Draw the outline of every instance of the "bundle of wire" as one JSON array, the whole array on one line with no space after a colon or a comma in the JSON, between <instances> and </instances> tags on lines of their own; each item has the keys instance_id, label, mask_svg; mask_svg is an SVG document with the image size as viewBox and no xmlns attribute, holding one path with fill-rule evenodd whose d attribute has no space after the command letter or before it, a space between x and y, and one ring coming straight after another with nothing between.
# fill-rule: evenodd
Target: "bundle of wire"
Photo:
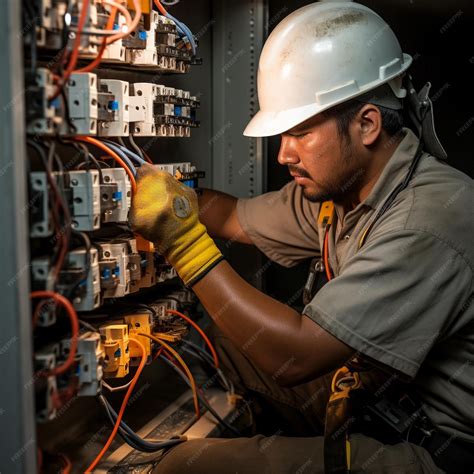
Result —
<instances>
[{"instance_id":1,"label":"bundle of wire","mask_svg":"<svg viewBox=\"0 0 474 474\"><path fill-rule=\"evenodd\" d=\"M144 452L154 452L174 446L186 440L184 437L178 437L167 440L155 441L157 440L148 440L141 437L135 432L123 421L121 421L118 433L126 443L136 450ZM104 396L100 394L99 399L106 411L108 417L112 425L115 425L118 415Z\"/></svg>"},{"instance_id":2,"label":"bundle of wire","mask_svg":"<svg viewBox=\"0 0 474 474\"><path fill-rule=\"evenodd\" d=\"M196 53L196 42L194 36L189 28L182 22L177 19L169 13L167 11L163 6L159 0L153 0L158 9L161 14L170 19L175 23L178 32L181 36L186 38L191 46L192 52L194 56Z\"/></svg>"}]
</instances>

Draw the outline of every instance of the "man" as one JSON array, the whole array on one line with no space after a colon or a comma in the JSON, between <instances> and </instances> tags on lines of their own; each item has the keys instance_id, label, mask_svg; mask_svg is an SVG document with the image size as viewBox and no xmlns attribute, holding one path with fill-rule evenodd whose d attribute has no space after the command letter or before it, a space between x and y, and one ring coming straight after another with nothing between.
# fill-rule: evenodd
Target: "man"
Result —
<instances>
[{"instance_id":1,"label":"man","mask_svg":"<svg viewBox=\"0 0 474 474\"><path fill-rule=\"evenodd\" d=\"M170 451L157 468L157 473L344 472L473 472L474 423L473 396L474 381L473 264L473 188L471 179L443 163L444 152L434 133L430 104L426 89L417 95L401 81L412 59L402 52L393 32L377 14L359 4L329 3L310 4L285 18L267 40L259 64L259 100L261 109L244 132L251 136L282 135L278 163L287 165L294 180L281 190L246 200L207 190L198 202L194 192L150 166L141 169L131 217L133 226L159 250L177 270L184 283L193 289L221 332L216 338L224 365L241 392L275 415L275 432L269 437L188 441ZM252 287L239 276L224 259L208 233L213 236L255 245L271 259L286 266L314 256L330 281L309 301L301 314ZM404 102L422 139L403 125L401 108ZM339 367L347 366L335 376L332 398L328 382ZM366 394L357 408L360 378Z\"/></svg>"}]
</instances>

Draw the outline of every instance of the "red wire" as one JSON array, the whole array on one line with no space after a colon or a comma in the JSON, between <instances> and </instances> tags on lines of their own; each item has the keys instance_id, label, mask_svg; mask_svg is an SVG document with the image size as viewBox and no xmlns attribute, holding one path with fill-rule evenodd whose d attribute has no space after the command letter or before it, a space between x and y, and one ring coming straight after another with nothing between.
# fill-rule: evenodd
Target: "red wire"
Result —
<instances>
[{"instance_id":1,"label":"red wire","mask_svg":"<svg viewBox=\"0 0 474 474\"><path fill-rule=\"evenodd\" d=\"M76 311L69 300L57 293L50 291L35 291L30 294L30 298L45 298L54 300L65 308L71 322L71 343L68 356L65 362L61 365L49 370L40 371L40 375L45 376L55 375L54 376L60 375L67 371L74 363L77 350L77 345L79 333L79 323Z\"/></svg>"},{"instance_id":2,"label":"red wire","mask_svg":"<svg viewBox=\"0 0 474 474\"><path fill-rule=\"evenodd\" d=\"M329 226L327 226L325 233L324 242L323 255L325 270L328 281L330 281L332 278L328 255L329 254L328 250L329 234Z\"/></svg>"},{"instance_id":3,"label":"red wire","mask_svg":"<svg viewBox=\"0 0 474 474\"><path fill-rule=\"evenodd\" d=\"M130 397L132 392L147 361L146 351L142 343L136 339L131 337L128 339L138 345L142 353L142 357L139 366L125 395L121 406L112 432L103 448L86 470L87 473L92 472L100 461L110 446L117 433Z\"/></svg>"},{"instance_id":4,"label":"red wire","mask_svg":"<svg viewBox=\"0 0 474 474\"><path fill-rule=\"evenodd\" d=\"M180 317L186 321L196 329L204 340L210 351L213 357L216 368L219 368L219 363L217 354L212 344L202 329L193 321L189 317L182 313L178 311L169 309L165 312L176 315Z\"/></svg>"}]
</instances>

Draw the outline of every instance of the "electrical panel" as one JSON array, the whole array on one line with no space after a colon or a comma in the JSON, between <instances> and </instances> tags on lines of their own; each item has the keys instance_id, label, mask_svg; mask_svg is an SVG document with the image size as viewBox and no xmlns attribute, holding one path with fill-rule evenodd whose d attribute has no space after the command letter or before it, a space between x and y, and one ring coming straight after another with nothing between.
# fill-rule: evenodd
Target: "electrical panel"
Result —
<instances>
[{"instance_id":1,"label":"electrical panel","mask_svg":"<svg viewBox=\"0 0 474 474\"><path fill-rule=\"evenodd\" d=\"M196 299L190 290L183 287L175 271L153 245L131 231L128 220L139 167L147 162L199 192L199 180L205 176L188 157L173 153L164 158L154 153L154 144L163 139L186 140L198 133L200 98L191 81L185 89L173 87L168 83L171 75L184 75L200 64L196 39L185 24L167 13L161 2L146 0L23 0L24 27L26 124L28 155L28 206L31 264L29 268L33 302L35 412L37 422L44 426L56 421L77 399L102 398L110 391L125 391L143 364L150 365L158 358L181 360L174 348L187 338L197 312Z\"/></svg>"}]
</instances>

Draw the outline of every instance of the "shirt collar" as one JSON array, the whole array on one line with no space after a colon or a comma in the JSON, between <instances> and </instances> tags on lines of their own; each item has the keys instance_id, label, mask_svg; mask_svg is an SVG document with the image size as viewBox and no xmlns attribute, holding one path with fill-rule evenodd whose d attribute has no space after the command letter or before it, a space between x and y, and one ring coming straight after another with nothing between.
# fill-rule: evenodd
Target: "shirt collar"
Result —
<instances>
[{"instance_id":1,"label":"shirt collar","mask_svg":"<svg viewBox=\"0 0 474 474\"><path fill-rule=\"evenodd\" d=\"M393 154L384 168L373 188L365 200L358 205L351 211L347 214L355 215L359 214L366 206L375 209L386 199L391 192L404 178L413 159L417 149L419 141L415 134L408 128L403 128L404 137L397 147ZM336 205L336 211L340 219L345 215L342 207Z\"/></svg>"},{"instance_id":2,"label":"shirt collar","mask_svg":"<svg viewBox=\"0 0 474 474\"><path fill-rule=\"evenodd\" d=\"M409 128L402 128L405 135L383 170L379 178L371 191L365 200L361 203L374 209L378 207L386 198L395 187L403 180L416 153L419 141L415 134Z\"/></svg>"}]
</instances>

